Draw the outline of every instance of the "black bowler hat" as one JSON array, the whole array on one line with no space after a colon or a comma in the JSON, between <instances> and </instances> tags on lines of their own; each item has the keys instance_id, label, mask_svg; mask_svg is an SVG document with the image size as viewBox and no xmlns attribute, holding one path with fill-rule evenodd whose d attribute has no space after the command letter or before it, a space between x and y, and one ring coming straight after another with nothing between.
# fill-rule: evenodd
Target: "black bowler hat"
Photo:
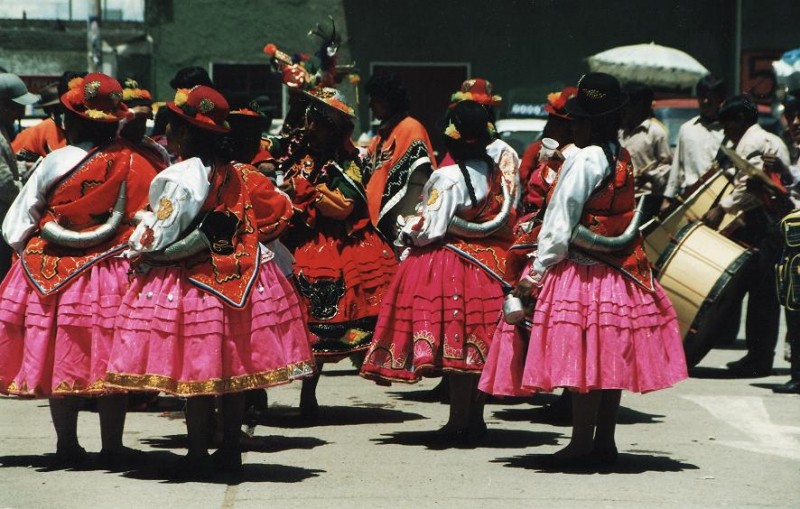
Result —
<instances>
[{"instance_id":1,"label":"black bowler hat","mask_svg":"<svg viewBox=\"0 0 800 509\"><path fill-rule=\"evenodd\" d=\"M566 111L573 117L599 117L616 111L623 107L628 101L628 95L621 91L620 83L616 78L606 73L591 72L584 75L578 83L578 90L576 96L568 100L565 106Z\"/></svg>"}]
</instances>

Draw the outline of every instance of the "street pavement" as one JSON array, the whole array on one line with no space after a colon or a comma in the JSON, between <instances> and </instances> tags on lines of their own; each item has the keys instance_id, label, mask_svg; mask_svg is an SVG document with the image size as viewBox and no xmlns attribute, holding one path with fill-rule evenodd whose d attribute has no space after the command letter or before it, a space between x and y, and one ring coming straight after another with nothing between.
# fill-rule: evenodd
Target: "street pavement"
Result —
<instances>
[{"instance_id":1,"label":"street pavement","mask_svg":"<svg viewBox=\"0 0 800 509\"><path fill-rule=\"evenodd\" d=\"M177 402L163 397L160 410L128 413L125 444L148 452L146 462L133 470L107 469L92 460L79 469L60 469L53 461L55 438L46 401L0 398L0 508L253 508L278 507L333 508L540 508L611 507L615 508L800 507L800 395L776 395L769 388L788 380L788 365L779 354L773 377L753 379L727 379L724 364L743 355L742 341L726 349L714 349L692 372L692 377L673 388L646 395L624 394L617 435L620 457L613 468L565 471L546 467L539 460L568 442L570 427L543 421L542 404L553 401L556 395L539 395L528 401L491 401L485 411L490 432L474 449L446 447L429 434L447 421L448 405L423 401L438 381L430 378L416 385L380 387L359 377L349 361L326 367L317 390L322 412L313 424L299 419L299 382L269 390L270 408L264 425L259 425L245 455L243 474L202 480L177 478L168 467L185 453L185 425L181 413L167 405ZM91 452L100 450L97 414L82 411L78 428L81 442Z\"/></svg>"}]
</instances>

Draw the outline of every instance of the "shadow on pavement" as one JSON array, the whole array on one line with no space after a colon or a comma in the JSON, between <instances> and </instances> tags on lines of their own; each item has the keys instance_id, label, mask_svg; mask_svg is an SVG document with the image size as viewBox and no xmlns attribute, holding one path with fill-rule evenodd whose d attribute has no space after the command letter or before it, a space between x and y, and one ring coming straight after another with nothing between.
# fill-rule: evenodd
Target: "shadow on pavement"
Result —
<instances>
[{"instance_id":1,"label":"shadow on pavement","mask_svg":"<svg viewBox=\"0 0 800 509\"><path fill-rule=\"evenodd\" d=\"M620 453L616 463L612 465L587 465L555 466L550 463L551 455L545 455L537 454L495 459L491 463L502 463L507 467L534 470L545 473L602 474L639 474L647 472L680 472L686 470L696 470L700 467L670 457L654 451L636 451L636 454L624 452Z\"/></svg>"},{"instance_id":2,"label":"shadow on pavement","mask_svg":"<svg viewBox=\"0 0 800 509\"><path fill-rule=\"evenodd\" d=\"M421 446L433 450L440 450L454 448L472 449L476 448L495 449L513 449L523 447L533 447L543 445L555 445L562 435L558 433L496 429L490 428L484 437L470 444L461 443L443 436L436 431L410 431L385 434L370 441L383 445L391 444L409 446Z\"/></svg>"},{"instance_id":3,"label":"shadow on pavement","mask_svg":"<svg viewBox=\"0 0 800 509\"><path fill-rule=\"evenodd\" d=\"M325 470L310 469L281 465L250 463L259 457L252 452L245 457L242 472L234 474L226 473L201 473L176 469L183 456L165 451L144 451L141 458L134 463L123 465L108 465L100 461L98 454L90 453L87 459L79 464L65 465L57 460L55 454L8 456L0 457L0 468L11 468L16 467L31 468L44 474L56 471L103 471L120 474L124 477L143 480L154 480L166 482L200 482L232 485L247 482L295 483L317 476Z\"/></svg>"},{"instance_id":4,"label":"shadow on pavement","mask_svg":"<svg viewBox=\"0 0 800 509\"><path fill-rule=\"evenodd\" d=\"M270 464L248 463L249 458L245 457L242 471L238 473L214 473L208 474L180 471L169 464L153 468L143 468L125 472L122 476L133 479L161 481L165 483L176 483L199 482L211 484L218 484L237 485L243 483L297 483L313 477L319 476L325 470L303 468L290 466Z\"/></svg>"},{"instance_id":5,"label":"shadow on pavement","mask_svg":"<svg viewBox=\"0 0 800 509\"><path fill-rule=\"evenodd\" d=\"M270 407L261 424L272 427L283 428L303 428L321 426L361 425L366 424L391 423L400 423L413 420L426 419L423 415L375 406L330 406L320 405L317 418L311 419L305 419L300 416L299 409L294 407Z\"/></svg>"},{"instance_id":6,"label":"shadow on pavement","mask_svg":"<svg viewBox=\"0 0 800 509\"><path fill-rule=\"evenodd\" d=\"M252 437L242 437L241 442L242 451L248 451L269 453L300 449L305 450L309 450L326 444L329 442L313 437L289 437L277 435L256 435ZM186 449L188 446L188 440L187 435L171 435L162 437L142 439L141 443L157 449Z\"/></svg>"},{"instance_id":7,"label":"shadow on pavement","mask_svg":"<svg viewBox=\"0 0 800 509\"><path fill-rule=\"evenodd\" d=\"M571 417L569 413L565 414L559 411L554 411L549 407L530 407L528 408L515 408L499 410L493 412L493 417L503 421L517 422L526 421L534 423L548 424L554 426L571 426ZM637 424L647 424L660 423L665 416L656 414L650 414L641 412L624 406L620 408L617 423L622 425Z\"/></svg>"},{"instance_id":8,"label":"shadow on pavement","mask_svg":"<svg viewBox=\"0 0 800 509\"><path fill-rule=\"evenodd\" d=\"M765 378L767 377L748 377L732 373L729 369L722 367L695 367L689 369L689 374L691 378L706 379L726 379ZM788 376L790 370L787 368L773 368L770 376Z\"/></svg>"}]
</instances>

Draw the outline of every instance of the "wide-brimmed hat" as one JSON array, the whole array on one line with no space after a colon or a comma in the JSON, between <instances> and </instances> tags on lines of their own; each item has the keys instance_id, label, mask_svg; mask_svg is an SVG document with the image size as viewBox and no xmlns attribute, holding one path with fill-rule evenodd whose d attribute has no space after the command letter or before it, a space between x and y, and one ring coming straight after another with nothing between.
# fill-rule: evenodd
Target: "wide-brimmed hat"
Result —
<instances>
[{"instance_id":1,"label":"wide-brimmed hat","mask_svg":"<svg viewBox=\"0 0 800 509\"><path fill-rule=\"evenodd\" d=\"M118 81L104 73L91 73L81 78L77 78L70 81L70 89L60 97L61 103L70 111L86 119L99 122L117 122L126 117L128 110L126 106L122 101L122 88Z\"/></svg>"},{"instance_id":2,"label":"wide-brimmed hat","mask_svg":"<svg viewBox=\"0 0 800 509\"><path fill-rule=\"evenodd\" d=\"M315 100L343 114L352 118L356 118L353 108L348 103L344 94L337 89L330 87L320 87L303 92L304 94Z\"/></svg>"},{"instance_id":3,"label":"wide-brimmed hat","mask_svg":"<svg viewBox=\"0 0 800 509\"><path fill-rule=\"evenodd\" d=\"M569 86L564 88L559 92L554 92L547 95L547 102L543 108L548 114L565 119L571 119L570 114L566 111L565 106L568 100L576 96L578 91L577 87Z\"/></svg>"},{"instance_id":4,"label":"wide-brimmed hat","mask_svg":"<svg viewBox=\"0 0 800 509\"><path fill-rule=\"evenodd\" d=\"M40 99L34 104L35 107L42 108L53 106L60 104L60 97L58 88L60 83L56 81L48 84L39 91L40 95Z\"/></svg>"},{"instance_id":5,"label":"wide-brimmed hat","mask_svg":"<svg viewBox=\"0 0 800 509\"><path fill-rule=\"evenodd\" d=\"M493 95L493 87L491 82L482 78L472 78L464 81L461 86L460 90L451 95L451 108L458 102L466 100L472 100L482 105L496 107L501 103L502 99L500 95Z\"/></svg>"},{"instance_id":6,"label":"wide-brimmed hat","mask_svg":"<svg viewBox=\"0 0 800 509\"><path fill-rule=\"evenodd\" d=\"M18 104L27 106L33 104L39 100L40 96L29 92L25 84L21 78L15 74L2 72L0 75L0 99L9 99Z\"/></svg>"},{"instance_id":7,"label":"wide-brimmed hat","mask_svg":"<svg viewBox=\"0 0 800 509\"><path fill-rule=\"evenodd\" d=\"M123 101L129 109L139 106L152 106L153 102L151 93L146 89L140 86L137 80L130 78L126 78L123 83Z\"/></svg>"},{"instance_id":8,"label":"wide-brimmed hat","mask_svg":"<svg viewBox=\"0 0 800 509\"><path fill-rule=\"evenodd\" d=\"M226 120L229 113L229 106L227 100L219 92L208 86L199 85L189 89L177 89L174 100L167 103L169 109L194 126L210 131L220 133L227 133L230 129Z\"/></svg>"},{"instance_id":9,"label":"wide-brimmed hat","mask_svg":"<svg viewBox=\"0 0 800 509\"><path fill-rule=\"evenodd\" d=\"M619 81L609 74L597 72L591 72L584 75L579 81L576 96L566 102L565 109L572 117L596 117L606 115L618 111L628 102L627 94L622 92Z\"/></svg>"}]
</instances>

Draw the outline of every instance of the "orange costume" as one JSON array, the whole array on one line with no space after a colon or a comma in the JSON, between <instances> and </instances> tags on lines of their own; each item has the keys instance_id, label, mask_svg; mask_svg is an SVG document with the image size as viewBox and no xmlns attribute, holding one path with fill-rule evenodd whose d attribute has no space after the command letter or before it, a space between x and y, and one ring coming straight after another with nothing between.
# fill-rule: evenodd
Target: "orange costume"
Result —
<instances>
[{"instance_id":1,"label":"orange costume","mask_svg":"<svg viewBox=\"0 0 800 509\"><path fill-rule=\"evenodd\" d=\"M369 215L373 225L390 241L395 237L394 228L398 213L409 214L413 212L413 208L419 200L419 194L435 164L434 152L427 132L420 122L409 116L405 116L388 122L380 128L376 137L372 140L365 158L364 179ZM417 192L407 196L410 182L419 180ZM414 178L415 173L420 179Z\"/></svg>"},{"instance_id":2,"label":"orange costume","mask_svg":"<svg viewBox=\"0 0 800 509\"><path fill-rule=\"evenodd\" d=\"M24 130L18 134L11 144L12 148L18 159L32 162L67 144L65 133L55 122L52 118L47 118L38 124Z\"/></svg>"}]
</instances>

